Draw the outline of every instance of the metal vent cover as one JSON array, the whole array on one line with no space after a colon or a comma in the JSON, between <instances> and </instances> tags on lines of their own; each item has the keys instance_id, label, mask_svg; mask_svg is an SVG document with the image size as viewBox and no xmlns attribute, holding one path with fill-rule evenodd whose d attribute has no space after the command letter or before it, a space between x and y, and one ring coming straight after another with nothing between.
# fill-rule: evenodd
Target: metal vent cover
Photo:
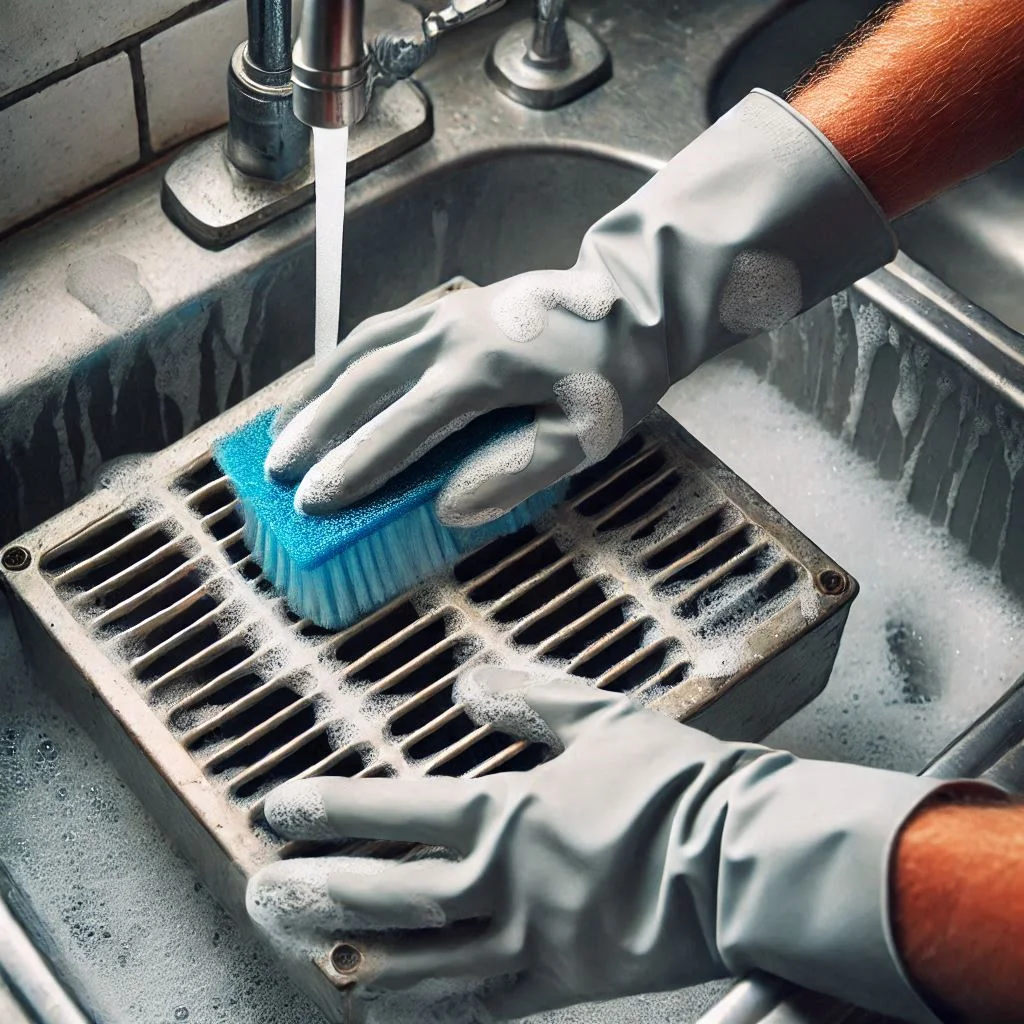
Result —
<instances>
[{"instance_id":1,"label":"metal vent cover","mask_svg":"<svg viewBox=\"0 0 1024 1024\"><path fill-rule=\"evenodd\" d=\"M723 737L759 739L818 693L827 681L856 583L665 414L657 411L603 463L578 476L566 502L525 530L493 542L348 629L329 633L294 615L264 580L245 548L235 496L209 456L213 440L282 400L297 379L293 373L160 453L120 466L95 493L8 546L1 559L27 648L46 678L81 717L219 899L243 921L245 880L271 859L310 851L275 839L262 821L262 798L284 779L316 775L475 775L536 765L544 751L472 722L452 700L452 684L461 668L480 661L552 663L600 687L622 691ZM296 979L333 1020L345 1020L342 979L326 955L316 964L291 966Z\"/></svg>"}]
</instances>

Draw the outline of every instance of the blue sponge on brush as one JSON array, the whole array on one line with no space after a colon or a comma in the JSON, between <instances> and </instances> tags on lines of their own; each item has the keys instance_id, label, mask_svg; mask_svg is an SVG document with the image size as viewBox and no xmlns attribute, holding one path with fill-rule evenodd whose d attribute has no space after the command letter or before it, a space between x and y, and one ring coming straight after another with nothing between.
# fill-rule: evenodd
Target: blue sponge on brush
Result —
<instances>
[{"instance_id":1,"label":"blue sponge on brush","mask_svg":"<svg viewBox=\"0 0 1024 1024\"><path fill-rule=\"evenodd\" d=\"M525 526L559 500L567 490L564 482L534 496L493 522L466 529L445 527L435 516L434 500L462 460L477 448L530 422L527 410L504 410L479 418L437 446L370 496L331 515L312 517L296 512L293 502L297 485L284 485L265 479L264 462L272 443L271 426L275 412L265 413L214 445L214 458L231 482L242 508L245 542L266 577L285 595L293 611L327 629L346 626L487 541Z\"/></svg>"}]
</instances>

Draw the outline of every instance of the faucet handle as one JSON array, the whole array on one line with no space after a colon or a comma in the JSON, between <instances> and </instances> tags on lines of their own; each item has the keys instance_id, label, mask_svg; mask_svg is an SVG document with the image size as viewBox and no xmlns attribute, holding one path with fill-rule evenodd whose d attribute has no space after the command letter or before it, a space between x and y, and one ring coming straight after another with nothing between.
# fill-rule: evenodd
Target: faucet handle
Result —
<instances>
[{"instance_id":1,"label":"faucet handle","mask_svg":"<svg viewBox=\"0 0 1024 1024\"><path fill-rule=\"evenodd\" d=\"M449 4L440 10L428 13L423 22L423 30L427 39L435 39L446 32L494 11L503 6L507 0L452 0Z\"/></svg>"}]
</instances>

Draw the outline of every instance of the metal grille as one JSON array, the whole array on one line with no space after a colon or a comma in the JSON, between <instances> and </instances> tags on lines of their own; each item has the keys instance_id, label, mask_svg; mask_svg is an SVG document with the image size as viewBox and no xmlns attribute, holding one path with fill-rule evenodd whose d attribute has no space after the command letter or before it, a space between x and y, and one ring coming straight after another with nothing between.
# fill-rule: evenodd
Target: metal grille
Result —
<instances>
[{"instance_id":1,"label":"metal grille","mask_svg":"<svg viewBox=\"0 0 1024 1024\"><path fill-rule=\"evenodd\" d=\"M632 695L669 714L730 738L759 739L820 691L827 679L856 584L664 413L657 412L608 459L577 477L566 500L531 526L491 543L347 629L329 632L297 617L272 590L245 548L236 498L209 455L215 439L283 400L296 382L292 374L171 446L111 475L105 486L5 549L1 568L26 644L44 679L69 703L221 901L244 921L244 882L270 859L310 852L301 844L282 845L263 824L265 794L285 779L313 776L422 775L471 776L536 766L545 751L473 722L451 696L459 670L474 663L543 664L574 674L587 684ZM344 1021L343 979L324 956L314 964L284 965L333 1020Z\"/></svg>"},{"instance_id":2,"label":"metal grille","mask_svg":"<svg viewBox=\"0 0 1024 1024\"><path fill-rule=\"evenodd\" d=\"M606 688L650 700L683 683L691 671L694 646L713 631L740 630L780 609L807 580L807 570L784 553L769 535L671 455L670 444L644 430L629 439L613 456L578 479L567 503L540 523L493 542L458 563L451 572L401 597L348 629L330 633L294 615L264 579L243 543L241 518L230 485L208 455L175 479L164 493L101 520L45 555L41 567L62 601L83 619L90 633L124 665L160 718L211 779L258 824L263 796L284 779L317 775L474 775L534 766L544 751L472 722L451 696L459 670L480 661L542 661Z\"/></svg>"}]
</instances>

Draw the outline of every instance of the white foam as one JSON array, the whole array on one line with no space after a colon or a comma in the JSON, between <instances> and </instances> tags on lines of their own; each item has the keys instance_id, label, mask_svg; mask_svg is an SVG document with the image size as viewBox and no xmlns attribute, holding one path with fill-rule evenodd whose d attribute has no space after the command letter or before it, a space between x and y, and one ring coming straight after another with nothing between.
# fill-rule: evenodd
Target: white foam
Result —
<instances>
[{"instance_id":1,"label":"white foam","mask_svg":"<svg viewBox=\"0 0 1024 1024\"><path fill-rule=\"evenodd\" d=\"M494 440L467 457L450 478L436 500L435 505L439 520L447 526L466 527L480 525L504 514L508 509L490 507L468 510L461 508L477 488L490 479L514 474L523 470L530 464L535 450L537 426L535 421Z\"/></svg>"},{"instance_id":2,"label":"white foam","mask_svg":"<svg viewBox=\"0 0 1024 1024\"><path fill-rule=\"evenodd\" d=\"M719 303L719 320L728 331L741 336L752 335L781 326L798 314L802 306L802 287L799 269L791 259L780 254L758 250L743 250L736 255L731 265Z\"/></svg>"},{"instance_id":3,"label":"white foam","mask_svg":"<svg viewBox=\"0 0 1024 1024\"><path fill-rule=\"evenodd\" d=\"M543 333L548 321L548 312L559 306L587 321L598 321L609 314L618 296L613 282L606 274L592 271L568 270L564 271L540 271L519 276L503 286L494 300L491 312L497 326L511 340L523 343L533 341Z\"/></svg>"},{"instance_id":4,"label":"white foam","mask_svg":"<svg viewBox=\"0 0 1024 1024\"><path fill-rule=\"evenodd\" d=\"M875 469L740 363L723 361L703 367L670 393L664 404L698 437L798 527L860 581L861 591L853 606L830 684L818 699L769 738L801 754L916 771L995 700L1019 675L1024 609L992 573L970 560L961 545L906 505L897 487L878 478ZM861 326L872 350L886 343L886 328L866 314ZM914 657L924 662L912 670L902 638L917 637ZM863 352L859 372L874 356ZM972 423L973 407L963 411L965 420Z\"/></svg>"},{"instance_id":5,"label":"white foam","mask_svg":"<svg viewBox=\"0 0 1024 1024\"><path fill-rule=\"evenodd\" d=\"M486 666L463 672L456 684L453 695L456 701L466 705L466 713L477 726L488 725L519 739L539 743L549 748L552 754L560 753L564 746L551 728L529 704L522 691L506 688L498 691L490 681L493 671ZM545 674L544 669L531 668L518 673L524 685ZM511 673L501 672L501 684L506 687L513 677Z\"/></svg>"},{"instance_id":6,"label":"white foam","mask_svg":"<svg viewBox=\"0 0 1024 1024\"><path fill-rule=\"evenodd\" d=\"M264 816L270 825L286 837L302 836L307 839L329 839L335 834L329 823L320 783L315 780L292 780L277 787L267 798L264 805Z\"/></svg>"},{"instance_id":7,"label":"white foam","mask_svg":"<svg viewBox=\"0 0 1024 1024\"><path fill-rule=\"evenodd\" d=\"M623 436L623 407L617 390L601 373L573 373L558 380L553 387L556 400L574 429L587 460L578 469L594 465L612 452Z\"/></svg>"}]
</instances>

